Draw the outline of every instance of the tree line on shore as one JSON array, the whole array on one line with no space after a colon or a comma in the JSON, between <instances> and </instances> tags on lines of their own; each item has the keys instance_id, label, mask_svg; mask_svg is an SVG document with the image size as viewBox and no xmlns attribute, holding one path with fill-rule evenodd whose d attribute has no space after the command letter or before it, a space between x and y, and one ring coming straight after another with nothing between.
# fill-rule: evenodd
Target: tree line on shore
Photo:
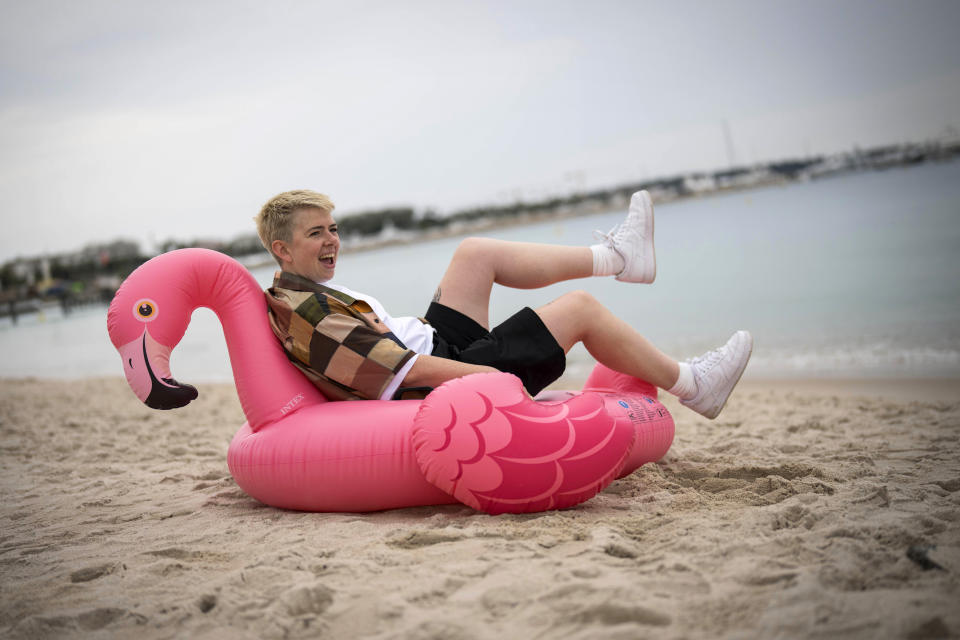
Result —
<instances>
[{"instance_id":1,"label":"tree line on shore","mask_svg":"<svg viewBox=\"0 0 960 640\"><path fill-rule=\"evenodd\" d=\"M432 232L467 229L481 225L527 218L605 211L623 205L636 190L647 189L658 199L668 200L719 190L802 179L810 179L845 171L877 169L951 158L960 153L960 140L919 144L891 145L827 157L822 156L785 160L746 167L731 168L710 173L685 174L581 192L536 201L474 207L443 215L432 210L418 211L411 207L394 207L342 215L338 221L345 248L373 239L387 241L400 237L413 237ZM119 240L108 243L91 245L77 252L10 260L0 266L0 315L17 313L17 307L33 300L56 299L67 309L70 305L108 302L124 277L149 258L135 242ZM199 246L214 249L237 258L266 254L256 234L252 233L226 241L169 239L158 246L158 254L184 247Z\"/></svg>"}]
</instances>

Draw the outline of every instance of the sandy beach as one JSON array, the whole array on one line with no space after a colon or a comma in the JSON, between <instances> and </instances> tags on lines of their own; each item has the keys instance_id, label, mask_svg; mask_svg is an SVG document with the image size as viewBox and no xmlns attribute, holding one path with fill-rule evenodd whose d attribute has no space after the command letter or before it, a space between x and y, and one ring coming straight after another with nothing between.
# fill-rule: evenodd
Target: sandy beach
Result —
<instances>
[{"instance_id":1,"label":"sandy beach","mask_svg":"<svg viewBox=\"0 0 960 640\"><path fill-rule=\"evenodd\" d=\"M0 523L0 636L11 638L356 638L906 638L914 640L960 637L960 401L960 381L745 381L718 420L709 422L665 398L677 422L677 438L666 458L614 483L597 497L569 511L493 517L456 505L363 514L298 513L268 508L240 492L227 471L225 450L243 418L233 385L200 385L200 399L177 412L156 412L141 405L120 377L72 381L0 380Z\"/></svg>"}]
</instances>

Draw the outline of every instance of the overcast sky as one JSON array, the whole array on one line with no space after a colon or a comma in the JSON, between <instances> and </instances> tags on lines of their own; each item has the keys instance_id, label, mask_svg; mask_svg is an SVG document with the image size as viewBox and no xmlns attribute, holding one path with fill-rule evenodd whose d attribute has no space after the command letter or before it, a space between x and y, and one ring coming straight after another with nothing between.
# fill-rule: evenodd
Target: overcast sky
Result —
<instances>
[{"instance_id":1,"label":"overcast sky","mask_svg":"<svg viewBox=\"0 0 960 640\"><path fill-rule=\"evenodd\" d=\"M146 248L166 238L231 237L254 230L251 218L272 194L294 188L313 188L332 195L340 215L387 204L449 211L466 206L556 194L729 164L723 121L732 134L734 162L742 163L931 137L960 126L960 2L853 0L830 1L568 2L439 2L37 1L0 0L0 259L75 249L92 242L126 236Z\"/></svg>"}]
</instances>

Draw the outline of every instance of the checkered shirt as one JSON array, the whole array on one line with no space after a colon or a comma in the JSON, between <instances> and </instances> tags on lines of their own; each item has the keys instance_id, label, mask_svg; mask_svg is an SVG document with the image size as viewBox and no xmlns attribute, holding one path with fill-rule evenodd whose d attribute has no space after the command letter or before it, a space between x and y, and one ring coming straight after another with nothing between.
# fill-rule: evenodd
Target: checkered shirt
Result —
<instances>
[{"instance_id":1,"label":"checkered shirt","mask_svg":"<svg viewBox=\"0 0 960 640\"><path fill-rule=\"evenodd\" d=\"M298 367L329 400L378 399L401 368L414 354L385 325L366 302L289 272L277 272L272 287L265 291L270 324L292 363Z\"/></svg>"}]
</instances>

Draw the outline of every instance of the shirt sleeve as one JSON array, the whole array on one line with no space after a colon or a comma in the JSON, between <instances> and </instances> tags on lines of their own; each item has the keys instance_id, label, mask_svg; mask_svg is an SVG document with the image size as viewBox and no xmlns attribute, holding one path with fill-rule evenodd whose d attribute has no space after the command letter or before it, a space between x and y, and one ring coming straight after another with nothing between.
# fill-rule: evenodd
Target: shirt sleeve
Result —
<instances>
[{"instance_id":1,"label":"shirt sleeve","mask_svg":"<svg viewBox=\"0 0 960 640\"><path fill-rule=\"evenodd\" d=\"M344 313L332 312L324 302L311 294L303 294L302 300L284 291L269 290L267 298L271 327L289 357L314 376L325 381L348 397L367 399L379 399L398 374L416 354L389 332L378 332L359 319Z\"/></svg>"},{"instance_id":2,"label":"shirt sleeve","mask_svg":"<svg viewBox=\"0 0 960 640\"><path fill-rule=\"evenodd\" d=\"M395 375L392 381L388 385L381 395L379 399L384 400L391 400L399 387L402 385L403 381L420 355L415 355L409 359Z\"/></svg>"},{"instance_id":3,"label":"shirt sleeve","mask_svg":"<svg viewBox=\"0 0 960 640\"><path fill-rule=\"evenodd\" d=\"M382 334L372 329L358 319L341 314L330 314L313 327L305 350L308 354L308 366L324 377L338 384L355 391L363 397L372 399L380 398L405 366L416 354L402 345L392 334ZM396 385L404 378L400 376Z\"/></svg>"}]
</instances>

